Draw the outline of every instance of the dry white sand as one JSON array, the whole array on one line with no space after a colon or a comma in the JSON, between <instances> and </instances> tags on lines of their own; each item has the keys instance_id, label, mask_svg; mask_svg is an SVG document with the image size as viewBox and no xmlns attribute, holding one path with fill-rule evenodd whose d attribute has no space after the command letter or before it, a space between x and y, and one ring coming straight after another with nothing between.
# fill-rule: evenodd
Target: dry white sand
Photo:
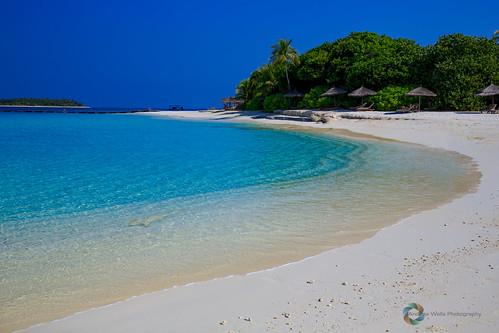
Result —
<instances>
[{"instance_id":1,"label":"dry white sand","mask_svg":"<svg viewBox=\"0 0 499 333\"><path fill-rule=\"evenodd\" d=\"M476 161L483 176L478 190L441 207L412 216L380 231L375 236L360 243L334 249L302 261L261 272L198 283L140 296L118 303L80 313L63 319L32 327L28 332L318 332L499 332L499 115L441 113L425 113L402 115L387 115L365 112L362 117L389 118L385 120L355 120L339 119L327 124L291 123L296 125L343 129L455 151L470 156ZM164 112L156 115L201 119L223 118L234 121L251 121L290 124L290 122L261 119L251 119L252 113ZM403 321L402 308L412 301L421 304L428 316L418 325L413 327Z\"/></svg>"}]
</instances>

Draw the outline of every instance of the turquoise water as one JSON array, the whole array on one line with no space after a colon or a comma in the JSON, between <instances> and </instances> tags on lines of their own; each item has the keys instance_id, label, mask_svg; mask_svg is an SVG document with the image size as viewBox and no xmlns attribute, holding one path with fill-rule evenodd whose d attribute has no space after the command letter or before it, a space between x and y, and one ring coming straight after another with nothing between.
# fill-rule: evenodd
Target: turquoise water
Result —
<instances>
[{"instance_id":1,"label":"turquoise water","mask_svg":"<svg viewBox=\"0 0 499 333\"><path fill-rule=\"evenodd\" d=\"M362 147L357 144L342 141L322 140L280 131L265 130L257 131L246 126L176 121L159 121L147 117L74 115L29 115L20 114L0 114L0 150L4 156L0 165L0 185L2 189L0 222L11 222L15 229L28 219L52 216L138 202L154 202L178 197L195 195L239 188L272 182L279 182L319 175L346 167L350 161L349 155Z\"/></svg>"},{"instance_id":2,"label":"turquoise water","mask_svg":"<svg viewBox=\"0 0 499 333\"><path fill-rule=\"evenodd\" d=\"M399 218L447 200L451 194L463 190L470 166L455 155L397 143L362 140L291 130L282 130L222 122L194 122L125 115L0 114L0 301L0 331L59 317L72 312L173 285L234 273L245 272L301 258L328 248L362 238Z\"/></svg>"}]
</instances>

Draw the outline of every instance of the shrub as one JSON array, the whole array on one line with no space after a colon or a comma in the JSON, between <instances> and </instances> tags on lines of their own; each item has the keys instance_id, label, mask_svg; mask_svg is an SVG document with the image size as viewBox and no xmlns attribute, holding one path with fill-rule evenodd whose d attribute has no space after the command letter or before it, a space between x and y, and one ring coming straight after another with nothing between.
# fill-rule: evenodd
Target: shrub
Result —
<instances>
[{"instance_id":1,"label":"shrub","mask_svg":"<svg viewBox=\"0 0 499 333\"><path fill-rule=\"evenodd\" d=\"M377 95L371 97L370 100L371 102L375 103L375 109L385 111L391 110L395 110L405 105L410 104L413 100L413 98L404 95L410 91L410 87L405 86L401 87L395 86L389 86L379 91L378 91Z\"/></svg>"},{"instance_id":2,"label":"shrub","mask_svg":"<svg viewBox=\"0 0 499 333\"><path fill-rule=\"evenodd\" d=\"M254 97L247 102L246 101L242 107L245 110L254 110L252 111L262 110L263 107L261 98L257 97Z\"/></svg>"},{"instance_id":3,"label":"shrub","mask_svg":"<svg viewBox=\"0 0 499 333\"><path fill-rule=\"evenodd\" d=\"M323 86L318 86L313 88L306 94L304 96L302 100L299 104L299 107L308 108L312 108L312 109L330 106L332 102L330 97L323 97L320 95L327 91L327 87Z\"/></svg>"},{"instance_id":4,"label":"shrub","mask_svg":"<svg viewBox=\"0 0 499 333\"><path fill-rule=\"evenodd\" d=\"M276 94L268 96L264 99L263 106L263 107L266 112L270 112L276 110L289 109L290 105L289 100L282 94Z\"/></svg>"},{"instance_id":5,"label":"shrub","mask_svg":"<svg viewBox=\"0 0 499 333\"><path fill-rule=\"evenodd\" d=\"M499 76L499 48L493 41L485 38L464 36L459 33L441 37L435 45L430 47L427 55L430 66L428 71L430 84L438 95L435 100L438 109L463 110L479 110L485 106L485 99L476 96L475 94L491 83L495 77Z\"/></svg>"}]
</instances>

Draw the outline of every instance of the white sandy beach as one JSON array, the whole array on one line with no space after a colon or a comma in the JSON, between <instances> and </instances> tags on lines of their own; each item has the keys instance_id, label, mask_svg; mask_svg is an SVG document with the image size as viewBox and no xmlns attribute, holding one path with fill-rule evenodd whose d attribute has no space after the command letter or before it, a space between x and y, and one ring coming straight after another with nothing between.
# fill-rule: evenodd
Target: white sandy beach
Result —
<instances>
[{"instance_id":1,"label":"white sandy beach","mask_svg":"<svg viewBox=\"0 0 499 333\"><path fill-rule=\"evenodd\" d=\"M435 209L412 216L382 230L370 238L359 243L337 248L299 262L243 276L235 276L197 283L152 293L100 308L90 310L48 323L34 326L22 332L224 332L495 332L499 329L499 115L463 114L449 112L388 115L378 112L351 113L362 117L383 119L337 119L325 124L263 119L252 119L253 113L221 112L175 112L150 113L157 116L234 121L245 121L349 130L353 132L409 142L457 152L474 158L482 175L478 188L473 192ZM427 316L419 325L412 326L403 321L402 309L412 301L422 305Z\"/></svg>"}]
</instances>

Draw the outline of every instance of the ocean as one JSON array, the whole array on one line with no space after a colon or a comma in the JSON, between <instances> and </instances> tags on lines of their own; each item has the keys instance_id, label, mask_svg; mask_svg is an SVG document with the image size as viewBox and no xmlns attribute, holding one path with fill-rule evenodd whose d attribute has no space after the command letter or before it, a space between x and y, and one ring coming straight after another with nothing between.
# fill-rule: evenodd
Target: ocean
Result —
<instances>
[{"instance_id":1,"label":"ocean","mask_svg":"<svg viewBox=\"0 0 499 333\"><path fill-rule=\"evenodd\" d=\"M397 142L350 137L329 132L270 127L214 121L183 121L138 115L53 114L0 113L0 321L0 331L8 331L155 290L232 274L241 274L282 264L368 237L381 228L409 215L445 202L468 189L472 162L459 155Z\"/></svg>"}]
</instances>

